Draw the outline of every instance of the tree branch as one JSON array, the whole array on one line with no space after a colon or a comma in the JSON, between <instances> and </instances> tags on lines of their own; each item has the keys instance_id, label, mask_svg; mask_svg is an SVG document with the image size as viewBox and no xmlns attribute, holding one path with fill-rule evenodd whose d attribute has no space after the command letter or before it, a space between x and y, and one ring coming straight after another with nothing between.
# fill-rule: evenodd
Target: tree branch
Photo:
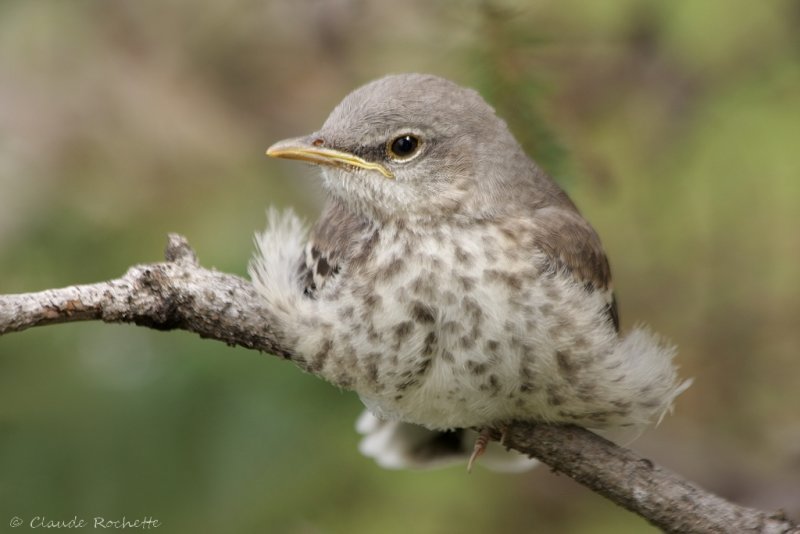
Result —
<instances>
[{"instance_id":1,"label":"tree branch","mask_svg":"<svg viewBox=\"0 0 800 534\"><path fill-rule=\"evenodd\" d=\"M549 465L554 471L563 473L621 506L645 518L651 523L667 532L686 533L728 533L737 532L782 533L800 532L800 527L779 512L773 514L736 505L697 486L664 468L585 429L576 426L517 423L505 432L505 445L534 457Z\"/></svg>"},{"instance_id":2,"label":"tree branch","mask_svg":"<svg viewBox=\"0 0 800 534\"><path fill-rule=\"evenodd\" d=\"M193 332L203 337L291 358L292 354L273 327L271 311L263 306L250 283L244 279L200 267L194 252L183 237L171 233L166 250L166 262L132 267L120 278L104 282L24 294L0 296L0 335L42 325L76 321L97 320L113 323L131 323L161 330L180 329ZM774 514L738 506L704 490L661 467L584 429L574 426L516 423L507 430L505 440L507 446L537 458L550 466L669 532L727 533L731 532L798 533L800 527L779 513Z\"/></svg>"},{"instance_id":3,"label":"tree branch","mask_svg":"<svg viewBox=\"0 0 800 534\"><path fill-rule=\"evenodd\" d=\"M271 312L262 306L250 282L238 277L199 267L194 252L182 236L171 234L165 252L166 262L131 267L121 278L99 283L79 285L33 293L0 296L0 335L42 325L76 321L97 320L112 323L131 323L160 330L182 329L196 333L202 337L272 353L288 358L292 356L272 327Z\"/></svg>"}]
</instances>

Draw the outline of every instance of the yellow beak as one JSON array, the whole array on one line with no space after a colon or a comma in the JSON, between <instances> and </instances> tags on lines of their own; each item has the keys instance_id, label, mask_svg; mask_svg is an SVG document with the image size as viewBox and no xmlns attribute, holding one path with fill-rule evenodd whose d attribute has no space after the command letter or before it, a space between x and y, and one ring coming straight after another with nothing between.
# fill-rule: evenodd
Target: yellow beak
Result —
<instances>
[{"instance_id":1,"label":"yellow beak","mask_svg":"<svg viewBox=\"0 0 800 534\"><path fill-rule=\"evenodd\" d=\"M394 179L393 173L381 164L367 161L355 155L342 151L316 146L309 141L310 137L300 137L279 141L268 148L266 152L267 156L286 159L300 160L319 165L325 165L344 168L359 168L377 171L389 179Z\"/></svg>"}]
</instances>

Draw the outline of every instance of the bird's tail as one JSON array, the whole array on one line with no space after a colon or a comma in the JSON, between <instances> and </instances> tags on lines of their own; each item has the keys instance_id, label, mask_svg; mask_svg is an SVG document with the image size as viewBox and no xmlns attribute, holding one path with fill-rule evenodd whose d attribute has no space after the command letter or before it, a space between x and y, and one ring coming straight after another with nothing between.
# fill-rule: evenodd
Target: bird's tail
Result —
<instances>
[{"instance_id":1,"label":"bird's tail","mask_svg":"<svg viewBox=\"0 0 800 534\"><path fill-rule=\"evenodd\" d=\"M666 413L671 411L674 399L691 385L692 379L680 381L673 360L677 349L643 326L638 326L621 339L605 363L608 374L598 386L608 388L606 399L616 399L615 403L620 406L624 406L628 412L624 417L626 426L643 429L648 424L659 423Z\"/></svg>"}]
</instances>

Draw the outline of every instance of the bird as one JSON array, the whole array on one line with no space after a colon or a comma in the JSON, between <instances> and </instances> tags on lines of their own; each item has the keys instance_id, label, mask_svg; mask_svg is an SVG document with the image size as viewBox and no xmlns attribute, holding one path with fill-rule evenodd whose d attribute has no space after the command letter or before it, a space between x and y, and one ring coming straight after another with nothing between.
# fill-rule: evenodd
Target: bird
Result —
<instances>
[{"instance_id":1,"label":"bird","mask_svg":"<svg viewBox=\"0 0 800 534\"><path fill-rule=\"evenodd\" d=\"M318 131L274 143L266 155L319 166L326 202L319 219L310 229L292 210L267 209L267 229L256 236L256 251L248 269L257 293L271 313L272 325L297 366L340 387L357 393L366 408L357 423L361 452L388 468L427 468L474 460L486 451L481 463L499 471L522 471L536 462L494 442L487 446L489 430L506 428L514 421L572 424L594 429L641 429L660 419L690 382L679 381L673 359L676 349L643 325L622 334L609 263L597 233L566 194L523 150L506 123L476 91L435 75L410 73L383 76L351 92L336 106Z\"/></svg>"}]
</instances>

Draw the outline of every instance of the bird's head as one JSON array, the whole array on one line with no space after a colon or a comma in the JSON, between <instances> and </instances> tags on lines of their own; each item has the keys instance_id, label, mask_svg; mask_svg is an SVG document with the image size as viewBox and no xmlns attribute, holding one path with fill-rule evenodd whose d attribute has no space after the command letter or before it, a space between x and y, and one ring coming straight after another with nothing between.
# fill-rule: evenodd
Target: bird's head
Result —
<instances>
[{"instance_id":1,"label":"bird's head","mask_svg":"<svg viewBox=\"0 0 800 534\"><path fill-rule=\"evenodd\" d=\"M307 136L280 141L269 148L267 154L274 157L302 160L320 165L326 190L359 214L380 220L400 218L436 218L456 216L478 216L514 200L514 189L527 180L529 187L538 172L509 132L505 124L477 92L432 75L405 74L388 76L372 82L350 93L333 111L320 130Z\"/></svg>"}]
</instances>

